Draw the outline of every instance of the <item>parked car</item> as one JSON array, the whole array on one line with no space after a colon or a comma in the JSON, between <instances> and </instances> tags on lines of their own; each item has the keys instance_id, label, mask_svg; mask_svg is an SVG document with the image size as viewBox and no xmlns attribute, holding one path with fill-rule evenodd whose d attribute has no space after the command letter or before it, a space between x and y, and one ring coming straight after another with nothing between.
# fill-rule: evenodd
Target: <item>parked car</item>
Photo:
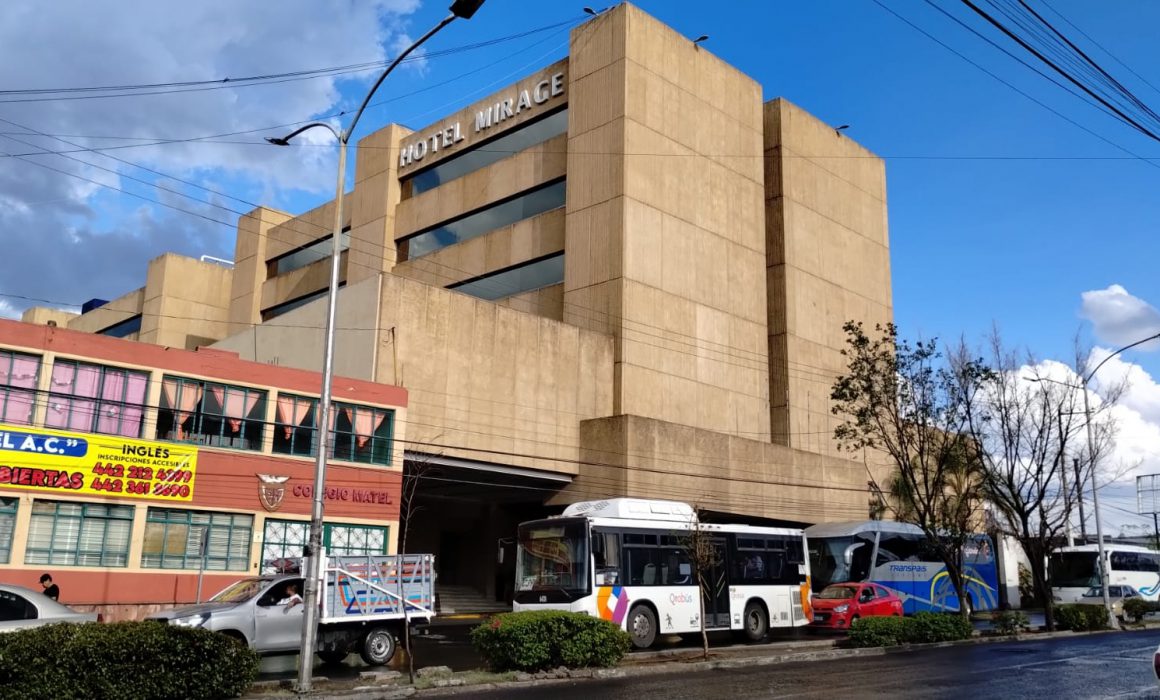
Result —
<instances>
[{"instance_id":1,"label":"parked car","mask_svg":"<svg viewBox=\"0 0 1160 700\"><path fill-rule=\"evenodd\" d=\"M1113 615L1122 620L1124 619L1123 604L1126 599L1143 597L1130 585L1109 585L1108 589ZM1083 593L1077 604L1094 605L1104 605L1102 586L1093 586Z\"/></svg>"},{"instance_id":2,"label":"parked car","mask_svg":"<svg viewBox=\"0 0 1160 700\"><path fill-rule=\"evenodd\" d=\"M0 584L0 632L8 632L62 622L77 623L101 621L98 613L80 613L36 591L18 586L5 584Z\"/></svg>"},{"instance_id":3,"label":"parked car","mask_svg":"<svg viewBox=\"0 0 1160 700\"><path fill-rule=\"evenodd\" d=\"M830 585L812 597L811 603L814 613L813 626L837 629L847 629L853 621L862 617L881 616L903 616L903 601L888 589L872 583L843 583Z\"/></svg>"}]
</instances>

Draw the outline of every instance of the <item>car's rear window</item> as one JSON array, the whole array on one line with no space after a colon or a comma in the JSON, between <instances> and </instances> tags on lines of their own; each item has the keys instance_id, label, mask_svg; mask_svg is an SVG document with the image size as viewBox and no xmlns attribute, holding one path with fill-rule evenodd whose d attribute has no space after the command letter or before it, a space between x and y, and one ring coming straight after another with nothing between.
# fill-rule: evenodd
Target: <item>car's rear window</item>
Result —
<instances>
[{"instance_id":1,"label":"car's rear window","mask_svg":"<svg viewBox=\"0 0 1160 700\"><path fill-rule=\"evenodd\" d=\"M854 597L855 589L849 586L829 586L816 596L822 599L849 599Z\"/></svg>"}]
</instances>

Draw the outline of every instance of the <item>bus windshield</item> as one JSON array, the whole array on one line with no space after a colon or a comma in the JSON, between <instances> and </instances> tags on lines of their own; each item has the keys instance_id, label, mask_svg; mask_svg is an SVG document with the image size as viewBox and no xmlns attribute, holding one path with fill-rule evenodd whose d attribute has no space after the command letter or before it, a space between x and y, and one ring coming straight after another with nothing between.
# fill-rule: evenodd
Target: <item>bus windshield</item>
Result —
<instances>
[{"instance_id":1,"label":"bus windshield","mask_svg":"<svg viewBox=\"0 0 1160 700\"><path fill-rule=\"evenodd\" d=\"M809 539L809 551L812 588L815 593L820 592L832 583L861 582L866 580L870 571L870 561L873 550L873 533L848 536Z\"/></svg>"},{"instance_id":2,"label":"bus windshield","mask_svg":"<svg viewBox=\"0 0 1160 700\"><path fill-rule=\"evenodd\" d=\"M1062 588L1086 588L1100 584L1097 569L1097 552L1056 552L1050 556L1050 576L1052 586Z\"/></svg>"},{"instance_id":3,"label":"bus windshield","mask_svg":"<svg viewBox=\"0 0 1160 700\"><path fill-rule=\"evenodd\" d=\"M518 538L516 585L518 593L537 591L551 591L573 595L583 595L588 593L588 571L589 553L586 522L582 520L539 521L520 526Z\"/></svg>"}]
</instances>

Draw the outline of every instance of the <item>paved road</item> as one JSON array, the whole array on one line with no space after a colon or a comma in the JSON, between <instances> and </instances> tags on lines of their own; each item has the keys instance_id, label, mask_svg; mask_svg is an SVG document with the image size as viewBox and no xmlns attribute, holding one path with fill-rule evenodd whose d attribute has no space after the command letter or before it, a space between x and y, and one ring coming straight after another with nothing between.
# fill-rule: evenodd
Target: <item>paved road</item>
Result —
<instances>
[{"instance_id":1,"label":"paved road","mask_svg":"<svg viewBox=\"0 0 1160 700\"><path fill-rule=\"evenodd\" d=\"M555 700L639 700L643 698L684 699L726 697L735 700L778 698L1045 698L1056 700L1145 697L1160 698L1152 669L1152 655L1160 641L1160 632L1134 632L1037 641L973 645L830 661L695 673L595 681L460 695L456 697L523 700L546 697Z\"/></svg>"}]
</instances>

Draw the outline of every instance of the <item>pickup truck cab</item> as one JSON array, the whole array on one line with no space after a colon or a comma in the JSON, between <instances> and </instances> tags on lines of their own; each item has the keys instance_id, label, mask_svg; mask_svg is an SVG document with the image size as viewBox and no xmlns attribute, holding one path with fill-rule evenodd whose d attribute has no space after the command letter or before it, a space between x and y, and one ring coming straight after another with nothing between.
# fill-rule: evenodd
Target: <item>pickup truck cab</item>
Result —
<instances>
[{"instance_id":1,"label":"pickup truck cab","mask_svg":"<svg viewBox=\"0 0 1160 700\"><path fill-rule=\"evenodd\" d=\"M429 555L383 556L374 557L339 557L325 560L321 585L317 653L326 663L337 663L356 650L368 665L386 665L395 654L397 637L408 623L427 622L433 615L433 558ZM263 655L287 654L299 652L304 619L302 597L305 581L301 575L270 575L243 579L227 587L205 603L160 612L148 618L169 624L204 628L231 636Z\"/></svg>"}]
</instances>

